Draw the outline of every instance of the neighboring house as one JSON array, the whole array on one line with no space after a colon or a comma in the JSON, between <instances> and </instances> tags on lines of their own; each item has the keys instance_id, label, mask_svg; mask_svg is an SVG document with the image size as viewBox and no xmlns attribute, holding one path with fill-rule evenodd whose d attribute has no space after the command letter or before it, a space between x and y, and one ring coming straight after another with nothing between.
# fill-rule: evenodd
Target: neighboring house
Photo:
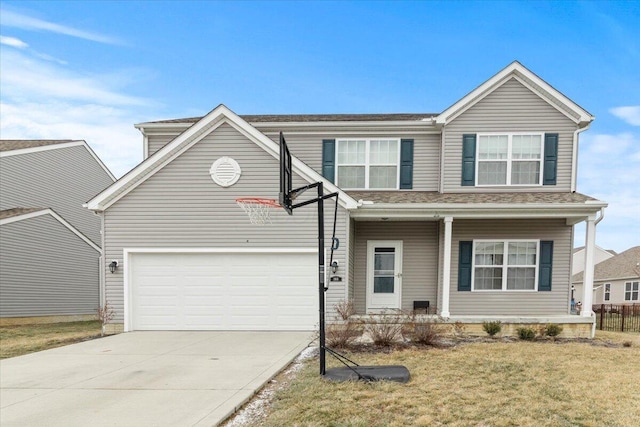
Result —
<instances>
[{"instance_id":1,"label":"neighboring house","mask_svg":"<svg viewBox=\"0 0 640 427\"><path fill-rule=\"evenodd\" d=\"M89 199L113 183L115 179L85 141L61 140L0 140L0 317L6 322L10 318L25 318L46 317L58 320L81 315L93 315L100 304L101 218L81 206Z\"/></svg>"},{"instance_id":2,"label":"neighboring house","mask_svg":"<svg viewBox=\"0 0 640 427\"><path fill-rule=\"evenodd\" d=\"M585 257L585 248L583 245L582 247L574 248L573 253L572 274L574 275L580 273L584 271ZM606 250L596 245L594 249L594 264L597 264L616 255L616 252L612 250Z\"/></svg>"},{"instance_id":3,"label":"neighboring house","mask_svg":"<svg viewBox=\"0 0 640 427\"><path fill-rule=\"evenodd\" d=\"M593 304L640 304L640 246L636 246L601 262L595 265L594 277L593 300ZM576 295L582 295L584 276L582 272L574 275L572 280Z\"/></svg>"},{"instance_id":4,"label":"neighboring house","mask_svg":"<svg viewBox=\"0 0 640 427\"><path fill-rule=\"evenodd\" d=\"M144 123L135 126L143 133L145 160L124 177L87 203L88 207L104 216L106 261L117 260L120 266L113 274L106 272L106 293L124 330L167 329L309 329L317 325L317 220L315 206L296 209L291 217L279 208L272 212L272 225L254 226L234 201L239 197L278 198L279 162L278 132L283 131L293 155L294 186L323 181L326 192L339 192L336 233L341 243L335 255L339 265L325 297L329 309L342 300L352 300L359 315L374 314L386 309L410 309L427 301L434 311L449 320L477 324L492 318L509 324L569 323L571 334L590 336L593 316L587 309L579 316L570 316L571 269L574 225L586 220L587 270L592 272L596 224L605 203L575 192L579 134L587 129L594 117L516 61L442 112L418 114L237 115L222 104L204 117ZM327 225L333 222L333 204L325 207ZM300 200L314 197L306 192Z\"/></svg>"}]
</instances>

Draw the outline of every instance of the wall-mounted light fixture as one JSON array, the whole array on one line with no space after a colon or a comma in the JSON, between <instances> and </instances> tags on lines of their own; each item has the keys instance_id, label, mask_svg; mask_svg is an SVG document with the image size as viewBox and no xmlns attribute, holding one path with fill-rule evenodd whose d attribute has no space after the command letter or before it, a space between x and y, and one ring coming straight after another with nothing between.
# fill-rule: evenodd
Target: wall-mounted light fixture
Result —
<instances>
[{"instance_id":1,"label":"wall-mounted light fixture","mask_svg":"<svg viewBox=\"0 0 640 427\"><path fill-rule=\"evenodd\" d=\"M335 274L337 272L339 265L337 260L334 260L331 265L332 273Z\"/></svg>"},{"instance_id":2,"label":"wall-mounted light fixture","mask_svg":"<svg viewBox=\"0 0 640 427\"><path fill-rule=\"evenodd\" d=\"M116 260L112 260L112 261L109 265L110 272L113 274L117 269L118 265L118 261Z\"/></svg>"}]
</instances>

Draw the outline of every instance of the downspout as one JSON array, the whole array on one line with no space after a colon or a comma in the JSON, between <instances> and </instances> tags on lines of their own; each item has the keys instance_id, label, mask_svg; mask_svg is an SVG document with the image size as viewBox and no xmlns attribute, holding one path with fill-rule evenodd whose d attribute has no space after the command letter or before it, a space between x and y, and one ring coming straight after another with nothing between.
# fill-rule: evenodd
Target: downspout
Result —
<instances>
[{"instance_id":1,"label":"downspout","mask_svg":"<svg viewBox=\"0 0 640 427\"><path fill-rule=\"evenodd\" d=\"M96 213L99 215L101 222L101 244L102 250L100 258L99 291L100 308L104 307L106 300L106 288L105 283L106 279L105 275L106 261L105 234L104 217L104 211Z\"/></svg>"},{"instance_id":2,"label":"downspout","mask_svg":"<svg viewBox=\"0 0 640 427\"><path fill-rule=\"evenodd\" d=\"M442 128L442 134L441 149L440 156L439 187L439 192L444 194L444 177L445 155L445 143L446 129L444 125Z\"/></svg>"},{"instance_id":3,"label":"downspout","mask_svg":"<svg viewBox=\"0 0 640 427\"><path fill-rule=\"evenodd\" d=\"M571 177L571 192L573 193L577 191L577 179L578 157L579 134L589 129L591 124L592 123L588 123L585 127L577 129L573 134L573 152L572 157L573 159Z\"/></svg>"}]
</instances>

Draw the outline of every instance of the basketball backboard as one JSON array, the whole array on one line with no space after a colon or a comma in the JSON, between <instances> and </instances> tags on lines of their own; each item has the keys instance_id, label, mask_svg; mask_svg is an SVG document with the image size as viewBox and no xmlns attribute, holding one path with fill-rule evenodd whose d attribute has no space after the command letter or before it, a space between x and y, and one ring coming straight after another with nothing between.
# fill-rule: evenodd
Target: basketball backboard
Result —
<instances>
[{"instance_id":1,"label":"basketball backboard","mask_svg":"<svg viewBox=\"0 0 640 427\"><path fill-rule=\"evenodd\" d=\"M290 215L292 215L292 164L291 155L282 132L280 132L279 145L280 143L280 179L279 202L283 209Z\"/></svg>"}]
</instances>

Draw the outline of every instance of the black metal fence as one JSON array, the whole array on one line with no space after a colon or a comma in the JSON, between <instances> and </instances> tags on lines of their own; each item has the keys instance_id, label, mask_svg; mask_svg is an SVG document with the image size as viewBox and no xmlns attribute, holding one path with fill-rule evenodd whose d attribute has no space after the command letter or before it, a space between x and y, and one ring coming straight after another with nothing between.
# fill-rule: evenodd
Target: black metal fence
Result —
<instances>
[{"instance_id":1,"label":"black metal fence","mask_svg":"<svg viewBox=\"0 0 640 427\"><path fill-rule=\"evenodd\" d=\"M640 332L640 304L625 304L621 305L611 304L602 304L598 305L593 305L593 310L596 314L596 326L599 330L623 332Z\"/></svg>"}]
</instances>

